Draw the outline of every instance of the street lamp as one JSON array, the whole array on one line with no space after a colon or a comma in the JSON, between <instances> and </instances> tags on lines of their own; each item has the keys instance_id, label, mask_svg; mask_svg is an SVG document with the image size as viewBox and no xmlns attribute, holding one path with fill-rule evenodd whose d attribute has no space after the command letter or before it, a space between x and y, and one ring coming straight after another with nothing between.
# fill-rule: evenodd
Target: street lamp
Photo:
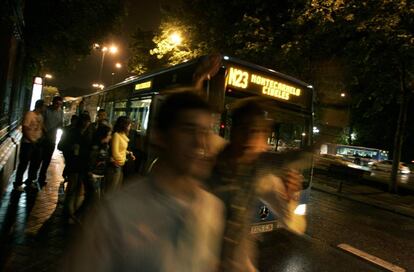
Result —
<instances>
[{"instance_id":1,"label":"street lamp","mask_svg":"<svg viewBox=\"0 0 414 272\"><path fill-rule=\"evenodd\" d=\"M172 44L177 45L181 44L182 40L182 36L179 34L181 33L175 32L170 35L170 40Z\"/></svg>"},{"instance_id":2,"label":"street lamp","mask_svg":"<svg viewBox=\"0 0 414 272\"><path fill-rule=\"evenodd\" d=\"M92 87L103 90L105 86L102 84L97 83L93 83L92 86Z\"/></svg>"},{"instance_id":3,"label":"street lamp","mask_svg":"<svg viewBox=\"0 0 414 272\"><path fill-rule=\"evenodd\" d=\"M100 45L96 43L93 46L94 49L98 49L101 48L102 55L100 68L99 73L99 80L101 83L102 79L102 72L105 58L106 52L108 52L112 54L116 54L118 51L118 47L114 45L109 46L111 47L103 46Z\"/></svg>"},{"instance_id":4,"label":"street lamp","mask_svg":"<svg viewBox=\"0 0 414 272\"><path fill-rule=\"evenodd\" d=\"M109 49L110 53L115 54L118 52L118 48L116 46L112 45Z\"/></svg>"},{"instance_id":5,"label":"street lamp","mask_svg":"<svg viewBox=\"0 0 414 272\"><path fill-rule=\"evenodd\" d=\"M115 64L115 67L118 69L122 68L122 64L118 62L118 63Z\"/></svg>"},{"instance_id":6,"label":"street lamp","mask_svg":"<svg viewBox=\"0 0 414 272\"><path fill-rule=\"evenodd\" d=\"M344 98L345 96L346 98L346 92L345 94L344 92L339 95Z\"/></svg>"},{"instance_id":7,"label":"street lamp","mask_svg":"<svg viewBox=\"0 0 414 272\"><path fill-rule=\"evenodd\" d=\"M54 77L50 74L45 74L45 76L44 77L48 79L52 79Z\"/></svg>"}]
</instances>

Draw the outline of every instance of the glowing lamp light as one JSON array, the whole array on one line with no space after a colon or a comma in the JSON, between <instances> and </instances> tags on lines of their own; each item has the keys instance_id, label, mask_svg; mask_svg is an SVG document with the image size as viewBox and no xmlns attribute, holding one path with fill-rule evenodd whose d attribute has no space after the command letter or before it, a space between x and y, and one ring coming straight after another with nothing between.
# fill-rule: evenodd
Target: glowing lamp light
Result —
<instances>
[{"instance_id":1,"label":"glowing lamp light","mask_svg":"<svg viewBox=\"0 0 414 272\"><path fill-rule=\"evenodd\" d=\"M102 50L102 52L104 52L108 51L108 48L107 47L103 47Z\"/></svg>"},{"instance_id":2,"label":"glowing lamp light","mask_svg":"<svg viewBox=\"0 0 414 272\"><path fill-rule=\"evenodd\" d=\"M122 68L122 64L118 62L118 63L115 64L115 67L119 69Z\"/></svg>"},{"instance_id":3,"label":"glowing lamp light","mask_svg":"<svg viewBox=\"0 0 414 272\"><path fill-rule=\"evenodd\" d=\"M355 133L351 133L350 137L351 135L351 140L356 140L357 138L357 134Z\"/></svg>"},{"instance_id":4,"label":"glowing lamp light","mask_svg":"<svg viewBox=\"0 0 414 272\"><path fill-rule=\"evenodd\" d=\"M118 52L118 48L115 46L113 45L109 48L110 52L110 53L114 54Z\"/></svg>"},{"instance_id":5,"label":"glowing lamp light","mask_svg":"<svg viewBox=\"0 0 414 272\"><path fill-rule=\"evenodd\" d=\"M220 126L221 129L224 129L225 127L224 123L223 125L222 123Z\"/></svg>"},{"instance_id":6,"label":"glowing lamp light","mask_svg":"<svg viewBox=\"0 0 414 272\"><path fill-rule=\"evenodd\" d=\"M36 101L40 99L41 99L41 97L43 86L43 81L42 77L35 77L33 81L32 92L31 102L30 105L30 109L34 109Z\"/></svg>"},{"instance_id":7,"label":"glowing lamp light","mask_svg":"<svg viewBox=\"0 0 414 272\"><path fill-rule=\"evenodd\" d=\"M306 133L304 133L300 134L304 137L306 136Z\"/></svg>"},{"instance_id":8,"label":"glowing lamp light","mask_svg":"<svg viewBox=\"0 0 414 272\"><path fill-rule=\"evenodd\" d=\"M339 94L342 96L340 97L346 97L346 94L344 93Z\"/></svg>"},{"instance_id":9,"label":"glowing lamp light","mask_svg":"<svg viewBox=\"0 0 414 272\"><path fill-rule=\"evenodd\" d=\"M41 84L39 85L43 84L43 79L40 77L35 77L34 80L34 84Z\"/></svg>"},{"instance_id":10,"label":"glowing lamp light","mask_svg":"<svg viewBox=\"0 0 414 272\"><path fill-rule=\"evenodd\" d=\"M54 77L50 74L45 74L45 78L51 79Z\"/></svg>"},{"instance_id":11,"label":"glowing lamp light","mask_svg":"<svg viewBox=\"0 0 414 272\"><path fill-rule=\"evenodd\" d=\"M170 39L171 42L176 45L181 44L182 40L182 38L180 34L176 32L175 32L171 34Z\"/></svg>"}]
</instances>

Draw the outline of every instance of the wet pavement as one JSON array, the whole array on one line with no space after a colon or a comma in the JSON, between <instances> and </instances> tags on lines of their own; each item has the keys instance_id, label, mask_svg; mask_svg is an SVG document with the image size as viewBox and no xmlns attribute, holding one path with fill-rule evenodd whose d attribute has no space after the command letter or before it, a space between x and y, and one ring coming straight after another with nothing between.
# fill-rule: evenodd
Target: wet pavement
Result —
<instances>
[{"instance_id":1,"label":"wet pavement","mask_svg":"<svg viewBox=\"0 0 414 272\"><path fill-rule=\"evenodd\" d=\"M260 244L259 265L259 271L282 271L286 272L307 271L318 272L325 271L346 272L350 271L357 272L362 271L366 272L385 271L381 268L342 251L323 242L306 236L299 236L288 232L288 231L280 229L280 230L263 235L263 240Z\"/></svg>"},{"instance_id":2,"label":"wet pavement","mask_svg":"<svg viewBox=\"0 0 414 272\"><path fill-rule=\"evenodd\" d=\"M397 265L409 271L414 271L414 260L413 256L414 248L414 218L401 215L367 204L350 200L333 194L317 191L312 191L308 211L308 226L307 233L314 238L335 247L341 244L345 243L384 260Z\"/></svg>"},{"instance_id":3,"label":"wet pavement","mask_svg":"<svg viewBox=\"0 0 414 272\"><path fill-rule=\"evenodd\" d=\"M414 194L410 191L405 191L404 193L396 194L391 194L387 192L388 187L376 182L358 179L352 180L344 180L328 175L316 174L313 178L312 189L336 195L336 196L362 203L399 214L414 218Z\"/></svg>"},{"instance_id":4,"label":"wet pavement","mask_svg":"<svg viewBox=\"0 0 414 272\"><path fill-rule=\"evenodd\" d=\"M77 228L66 224L63 214L63 180L61 176L63 165L61 155L55 152L48 174L48 185L37 192L29 191L20 193L12 191L12 182L4 194L0 204L0 270L9 271L57 271L62 257L65 253L70 241L74 239ZM294 235L283 230L263 235L264 239L260 243L260 271L380 271L377 267L348 254L336 248L336 243L347 239L334 240L323 237L322 233L330 233L336 237L340 237L341 226L346 226L344 222L335 223L336 213L342 214L334 208L328 215L321 214L325 210L318 199L313 197L311 206L309 235L319 238L316 240L310 237ZM349 209L343 221L352 223L353 209L360 209L356 206ZM407 234L412 236L412 225L404 225L408 230ZM370 236L369 227L363 235ZM382 226L371 225L374 230ZM381 239L381 236L375 235L373 239ZM363 239L363 236L356 236L365 241L372 238ZM365 220L363 215L359 215L361 221ZM373 221L372 217L367 217L368 222ZM412 263L400 262L405 266ZM392 239L384 233L387 239ZM386 220L385 216L380 220ZM352 224L348 226L352 230ZM401 225L401 223L390 218ZM402 248L403 251L409 248ZM390 227L386 227L387 232Z\"/></svg>"},{"instance_id":5,"label":"wet pavement","mask_svg":"<svg viewBox=\"0 0 414 272\"><path fill-rule=\"evenodd\" d=\"M56 151L49 168L47 180L47 185L39 191L29 190L22 192L13 191L12 183L11 181L0 202L0 226L1 230L0 237L0 270L9 271L56 271L58 267L61 256L63 255L67 245L72 236L73 228L66 224L63 215L63 193L63 179L61 176L63 165L61 155ZM12 176L10 181L14 180L14 176Z\"/></svg>"}]
</instances>

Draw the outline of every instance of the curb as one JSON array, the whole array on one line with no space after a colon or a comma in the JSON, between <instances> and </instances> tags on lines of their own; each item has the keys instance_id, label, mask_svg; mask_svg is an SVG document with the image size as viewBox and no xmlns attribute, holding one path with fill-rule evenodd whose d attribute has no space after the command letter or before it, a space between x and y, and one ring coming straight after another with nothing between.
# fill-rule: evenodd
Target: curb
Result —
<instances>
[{"instance_id":1,"label":"curb","mask_svg":"<svg viewBox=\"0 0 414 272\"><path fill-rule=\"evenodd\" d=\"M392 206L387 207L382 205L385 203L377 203L366 199L362 199L357 197L350 196L342 193L338 193L326 188L323 188L323 186L316 185L314 182L311 187L312 190L314 190L326 193L340 197L345 199L354 201L371 206L384 210L402 215L408 217L413 218L414 220L414 211L408 208Z\"/></svg>"}]
</instances>

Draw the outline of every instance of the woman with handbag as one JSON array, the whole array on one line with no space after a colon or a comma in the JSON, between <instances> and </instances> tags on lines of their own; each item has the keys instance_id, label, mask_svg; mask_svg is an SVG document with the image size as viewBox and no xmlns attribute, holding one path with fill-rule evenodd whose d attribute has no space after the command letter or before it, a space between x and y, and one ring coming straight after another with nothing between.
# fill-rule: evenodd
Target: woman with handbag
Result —
<instances>
[{"instance_id":1,"label":"woman with handbag","mask_svg":"<svg viewBox=\"0 0 414 272\"><path fill-rule=\"evenodd\" d=\"M105 191L110 192L118 189L122 186L123 176L123 169L122 169L125 164L128 154L132 160L135 160L135 157L132 152L127 150L129 140L128 136L131 126L131 122L128 117L124 116L120 116L117 120L114 126L112 139L111 144L111 162L107 168L106 178L105 180L106 186Z\"/></svg>"}]
</instances>

